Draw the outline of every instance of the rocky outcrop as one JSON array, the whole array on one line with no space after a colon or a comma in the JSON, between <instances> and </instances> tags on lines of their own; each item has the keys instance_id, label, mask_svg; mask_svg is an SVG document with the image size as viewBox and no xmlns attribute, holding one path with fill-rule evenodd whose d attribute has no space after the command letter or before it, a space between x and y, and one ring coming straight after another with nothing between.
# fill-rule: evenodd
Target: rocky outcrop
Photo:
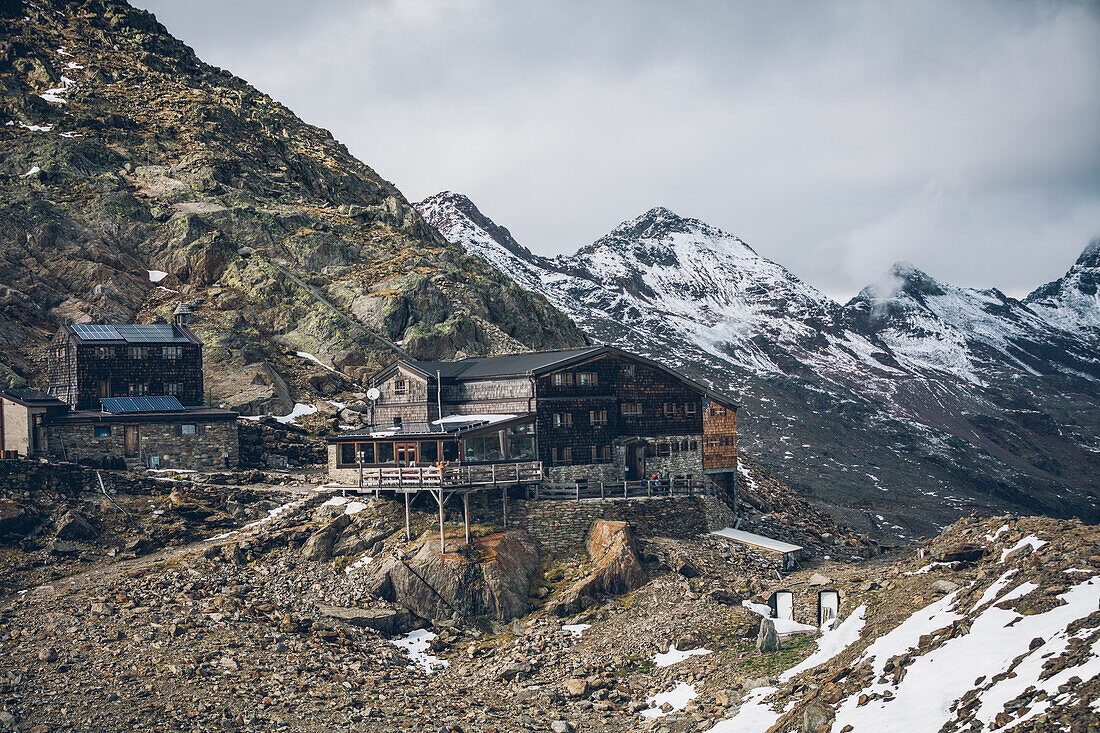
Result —
<instances>
[{"instance_id":1,"label":"rocky outcrop","mask_svg":"<svg viewBox=\"0 0 1100 733\"><path fill-rule=\"evenodd\" d=\"M354 626L373 629L387 635L392 635L404 632L416 627L416 620L406 609L386 608L362 608L354 607L322 606L318 609L321 616L337 620Z\"/></svg>"},{"instance_id":2,"label":"rocky outcrop","mask_svg":"<svg viewBox=\"0 0 1100 733\"><path fill-rule=\"evenodd\" d=\"M365 587L375 595L406 608L418 617L435 620L456 617L487 616L504 622L527 612L530 580L539 558L535 544L523 531L507 531L476 539L465 554L439 554L438 539L424 538L417 554L410 561L391 555L362 576Z\"/></svg>"},{"instance_id":3,"label":"rocky outcrop","mask_svg":"<svg viewBox=\"0 0 1100 733\"><path fill-rule=\"evenodd\" d=\"M0 206L0 345L0 385L39 380L43 363L37 352L60 323L91 320L152 322L168 320L178 302L191 304L197 332L207 345L204 361L209 397L248 414L284 414L318 389L312 382L320 377L342 392L397 352L434 357L577 345L587 340L564 314L442 238L392 185L348 152L329 132L301 122L291 111L228 72L206 65L150 15L119 0L97 0L88 7L54 0L0 14L0 119ZM334 368L333 372L298 354L310 353ZM46 89L64 87L62 94L42 97ZM148 270L167 273L153 283Z\"/></svg>"},{"instance_id":4,"label":"rocky outcrop","mask_svg":"<svg viewBox=\"0 0 1100 733\"><path fill-rule=\"evenodd\" d=\"M643 585L647 579L639 557L632 531L626 522L599 520L593 523L585 546L594 566L593 570L564 592L548 607L549 611L561 616L567 616L593 606L599 596L623 594Z\"/></svg>"}]
</instances>

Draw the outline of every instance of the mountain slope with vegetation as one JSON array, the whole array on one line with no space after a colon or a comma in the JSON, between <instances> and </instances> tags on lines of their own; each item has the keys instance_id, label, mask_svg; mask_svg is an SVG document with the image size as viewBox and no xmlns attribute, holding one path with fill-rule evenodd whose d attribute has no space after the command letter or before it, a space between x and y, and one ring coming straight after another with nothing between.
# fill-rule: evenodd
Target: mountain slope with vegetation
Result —
<instances>
[{"instance_id":1,"label":"mountain slope with vegetation","mask_svg":"<svg viewBox=\"0 0 1100 733\"><path fill-rule=\"evenodd\" d=\"M425 359L577 345L587 340L564 315L437 234L391 183L354 157L326 131L302 122L289 110L226 71L205 64L149 14L117 0L0 2L0 263L0 384L36 383L42 374L42 347L61 322L166 320L178 302L191 302L206 349L207 384L213 400L251 411L287 412L300 392L338 393L400 351ZM329 372L301 354L312 354L338 371Z\"/></svg>"}]
</instances>

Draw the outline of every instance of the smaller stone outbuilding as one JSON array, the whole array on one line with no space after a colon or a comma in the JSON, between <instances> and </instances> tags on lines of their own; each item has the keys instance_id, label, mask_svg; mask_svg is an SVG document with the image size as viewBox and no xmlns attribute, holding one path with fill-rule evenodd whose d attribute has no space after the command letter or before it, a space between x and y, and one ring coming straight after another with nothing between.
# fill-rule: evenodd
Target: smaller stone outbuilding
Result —
<instances>
[{"instance_id":1,"label":"smaller stone outbuilding","mask_svg":"<svg viewBox=\"0 0 1100 733\"><path fill-rule=\"evenodd\" d=\"M103 411L74 411L52 418L46 426L48 451L52 458L108 467L176 469L189 470L219 470L237 466L239 459L237 413L227 409L212 407L183 408L174 398L156 397L137 399L102 399Z\"/></svg>"},{"instance_id":2,"label":"smaller stone outbuilding","mask_svg":"<svg viewBox=\"0 0 1100 733\"><path fill-rule=\"evenodd\" d=\"M46 445L46 424L53 417L68 411L68 405L44 392L34 389L8 389L0 391L0 447L1 455L7 458L28 457L44 452Z\"/></svg>"}]
</instances>

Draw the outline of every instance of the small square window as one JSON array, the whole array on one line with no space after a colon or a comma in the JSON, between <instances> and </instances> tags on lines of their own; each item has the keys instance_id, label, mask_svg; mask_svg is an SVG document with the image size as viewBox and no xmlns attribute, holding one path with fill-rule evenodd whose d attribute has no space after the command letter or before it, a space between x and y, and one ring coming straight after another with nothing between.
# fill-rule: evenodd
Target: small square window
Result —
<instances>
[{"instance_id":1,"label":"small square window","mask_svg":"<svg viewBox=\"0 0 1100 733\"><path fill-rule=\"evenodd\" d=\"M394 383L394 393L398 395L404 395L408 394L408 384L407 380L403 379L397 379Z\"/></svg>"},{"instance_id":2,"label":"small square window","mask_svg":"<svg viewBox=\"0 0 1100 733\"><path fill-rule=\"evenodd\" d=\"M580 386L594 386L597 382L597 373L581 372L577 374L577 384Z\"/></svg>"},{"instance_id":3,"label":"small square window","mask_svg":"<svg viewBox=\"0 0 1100 733\"><path fill-rule=\"evenodd\" d=\"M689 416L693 416L697 414L697 405L694 403L685 403L684 408L685 415Z\"/></svg>"},{"instance_id":4,"label":"small square window","mask_svg":"<svg viewBox=\"0 0 1100 733\"><path fill-rule=\"evenodd\" d=\"M663 404L663 409L665 416L674 416L676 412L675 403L667 402Z\"/></svg>"},{"instance_id":5,"label":"small square window","mask_svg":"<svg viewBox=\"0 0 1100 733\"><path fill-rule=\"evenodd\" d=\"M568 427L572 426L572 413L554 413L553 418L553 423L555 427Z\"/></svg>"},{"instance_id":6,"label":"small square window","mask_svg":"<svg viewBox=\"0 0 1100 733\"><path fill-rule=\"evenodd\" d=\"M195 435L197 432L197 424L181 424L181 435Z\"/></svg>"},{"instance_id":7,"label":"small square window","mask_svg":"<svg viewBox=\"0 0 1100 733\"><path fill-rule=\"evenodd\" d=\"M623 376L627 378L632 379L636 376L636 370L635 365L631 364L627 364L622 367Z\"/></svg>"},{"instance_id":8,"label":"small square window","mask_svg":"<svg viewBox=\"0 0 1100 733\"><path fill-rule=\"evenodd\" d=\"M111 433L111 427L108 425L99 425L94 427L94 437L99 438L110 437Z\"/></svg>"}]
</instances>

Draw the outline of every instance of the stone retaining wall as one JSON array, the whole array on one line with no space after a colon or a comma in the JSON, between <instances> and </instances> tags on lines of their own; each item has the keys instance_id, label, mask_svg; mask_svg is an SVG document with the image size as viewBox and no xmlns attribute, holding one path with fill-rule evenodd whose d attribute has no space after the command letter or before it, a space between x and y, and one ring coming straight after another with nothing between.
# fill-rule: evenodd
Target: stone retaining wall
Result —
<instances>
[{"instance_id":1,"label":"stone retaining wall","mask_svg":"<svg viewBox=\"0 0 1100 733\"><path fill-rule=\"evenodd\" d=\"M37 491L50 491L60 493L78 493L82 491L100 491L95 469L68 462L41 462L37 460L19 459L15 460L0 460L0 495L16 495ZM167 493L174 485L143 474L120 471L100 470L103 480L109 490L121 493L143 494Z\"/></svg>"},{"instance_id":2,"label":"stone retaining wall","mask_svg":"<svg viewBox=\"0 0 1100 733\"><path fill-rule=\"evenodd\" d=\"M687 539L730 524L733 517L732 511L718 500L703 496L663 497L628 499L596 499L556 501L509 499L508 504L508 527L527 531L543 551L554 553L583 542L593 521L600 519L628 522L639 536L662 536ZM471 520L499 525L502 521L502 496L495 491L471 496Z\"/></svg>"}]
</instances>

